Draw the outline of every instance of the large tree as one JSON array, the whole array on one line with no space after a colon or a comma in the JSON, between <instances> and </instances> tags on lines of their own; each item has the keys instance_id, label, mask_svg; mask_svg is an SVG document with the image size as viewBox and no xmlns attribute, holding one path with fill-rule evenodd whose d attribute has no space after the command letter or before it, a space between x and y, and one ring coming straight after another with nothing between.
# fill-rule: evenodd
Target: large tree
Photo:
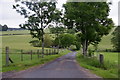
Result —
<instances>
[{"instance_id":1,"label":"large tree","mask_svg":"<svg viewBox=\"0 0 120 80\"><path fill-rule=\"evenodd\" d=\"M113 38L111 39L113 44L113 48L114 47L116 51L120 52L120 26L117 26L117 27L112 34L113 34Z\"/></svg>"},{"instance_id":2,"label":"large tree","mask_svg":"<svg viewBox=\"0 0 120 80\"><path fill-rule=\"evenodd\" d=\"M68 2L62 6L65 8L64 18L65 20L64 19L64 24L69 28L76 28L77 32L80 32L81 43L83 49L83 53L85 57L87 54L88 47L91 43L92 44L94 45L99 43L103 35L107 35L113 26L113 22L112 19L108 18L110 9L109 8L109 4L111 3L103 2Z\"/></svg>"},{"instance_id":3,"label":"large tree","mask_svg":"<svg viewBox=\"0 0 120 80\"><path fill-rule=\"evenodd\" d=\"M55 12L56 8L56 1L54 1L48 0L47 2L40 0L37 0L33 1L20 1L22 2L15 4L17 5L13 5L13 8L16 9L17 12L24 16L27 20L24 24L20 24L20 27L26 29L30 30L30 32L33 38L37 38L40 42L41 39L42 43L42 53L44 56L44 30L48 25L49 27L49 24L53 21L55 17L54 18L54 13L57 13Z\"/></svg>"}]
</instances>

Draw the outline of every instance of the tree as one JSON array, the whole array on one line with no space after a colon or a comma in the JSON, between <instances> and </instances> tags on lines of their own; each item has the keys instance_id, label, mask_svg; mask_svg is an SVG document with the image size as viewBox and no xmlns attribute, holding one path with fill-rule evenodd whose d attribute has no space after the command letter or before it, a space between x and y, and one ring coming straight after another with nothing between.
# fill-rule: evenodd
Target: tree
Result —
<instances>
[{"instance_id":1,"label":"tree","mask_svg":"<svg viewBox=\"0 0 120 80\"><path fill-rule=\"evenodd\" d=\"M44 37L44 47L49 48L52 46L53 41L49 34L45 34ZM40 45L42 45L41 41L37 40L33 40L29 42L32 46L37 47L43 47Z\"/></svg>"},{"instance_id":2,"label":"tree","mask_svg":"<svg viewBox=\"0 0 120 80\"><path fill-rule=\"evenodd\" d=\"M113 22L112 19L108 18L110 9L109 8L110 3L104 2L84 2L86 3L82 2L74 2L70 3L72 2L68 2L62 6L65 8L64 19L64 23L69 29L72 28L76 28L77 32L80 32L81 43L83 50L84 57L85 56L87 56L87 53L88 47L91 43L92 44L94 45L99 43L103 35L107 35L113 26Z\"/></svg>"},{"instance_id":3,"label":"tree","mask_svg":"<svg viewBox=\"0 0 120 80\"><path fill-rule=\"evenodd\" d=\"M74 34L76 33L76 31L73 27L73 29L69 29L68 28L67 33Z\"/></svg>"},{"instance_id":4,"label":"tree","mask_svg":"<svg viewBox=\"0 0 120 80\"><path fill-rule=\"evenodd\" d=\"M117 26L117 27L112 34L113 36L113 38L111 40L113 44L113 48L114 47L116 51L120 52L120 26Z\"/></svg>"},{"instance_id":5,"label":"tree","mask_svg":"<svg viewBox=\"0 0 120 80\"><path fill-rule=\"evenodd\" d=\"M2 25L4 26L0 25L0 31L7 31L8 28L7 25Z\"/></svg>"},{"instance_id":6,"label":"tree","mask_svg":"<svg viewBox=\"0 0 120 80\"><path fill-rule=\"evenodd\" d=\"M16 9L17 12L24 16L27 20L24 24L20 24L20 27L26 29L30 30L30 34L31 34L33 38L37 38L40 42L41 39L42 43L42 55L43 53L42 58L44 54L44 30L48 25L49 27L49 24L53 21L55 17L54 18L54 13L57 13L55 12L56 6L56 1L54 1L54 2L50 0L46 2L44 2L40 0L41 1L37 0L35 1L30 1L32 2L26 1L21 1L21 4L18 4L18 3L15 5L13 5L13 8Z\"/></svg>"},{"instance_id":7,"label":"tree","mask_svg":"<svg viewBox=\"0 0 120 80\"><path fill-rule=\"evenodd\" d=\"M61 12L63 11L56 10L56 12L54 16L54 25L50 25L49 27L50 31L50 33L55 34L56 39L61 33L62 33L66 30L65 29L62 25L61 23L63 19L62 18L62 13ZM58 37L58 41L57 48L59 54L59 46L60 42Z\"/></svg>"},{"instance_id":8,"label":"tree","mask_svg":"<svg viewBox=\"0 0 120 80\"><path fill-rule=\"evenodd\" d=\"M60 41L60 44L59 45L64 48L70 47L73 43L74 45L75 39L76 39L74 35L70 34L62 34L58 36L55 40L56 43L58 43L58 41ZM58 39L59 39L59 40L58 40Z\"/></svg>"}]
</instances>

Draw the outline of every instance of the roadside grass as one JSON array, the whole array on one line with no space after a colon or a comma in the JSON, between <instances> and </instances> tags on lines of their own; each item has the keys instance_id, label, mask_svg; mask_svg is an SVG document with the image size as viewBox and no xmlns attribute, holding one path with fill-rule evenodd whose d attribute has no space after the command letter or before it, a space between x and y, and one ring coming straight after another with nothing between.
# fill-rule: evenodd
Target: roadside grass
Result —
<instances>
[{"instance_id":1,"label":"roadside grass","mask_svg":"<svg viewBox=\"0 0 120 80\"><path fill-rule=\"evenodd\" d=\"M95 74L104 78L118 78L118 63L117 63L113 61L118 61L118 55L117 57L118 53L109 53L105 52L104 55L105 55L104 58L104 63L105 64L101 65L96 57L89 58L87 57L83 57L83 55L79 53L76 55L76 59L77 61L80 65L81 66L87 69L89 69L92 73L96 73Z\"/></svg>"},{"instance_id":2,"label":"roadside grass","mask_svg":"<svg viewBox=\"0 0 120 80\"><path fill-rule=\"evenodd\" d=\"M9 66L5 66L5 54L2 54L2 72L14 71L18 71L27 69L33 66L35 66L39 65L44 64L51 61L56 59L57 58L66 54L70 52L69 50L61 50L59 54L53 55L47 55L49 56L45 55L44 58L40 58L42 57L38 58L38 56L34 54L33 57L32 61L30 58L30 55L28 54L24 54L23 56L24 58L22 62L20 59L20 54L14 54L10 55L11 59L15 62L14 63L10 63L10 65Z\"/></svg>"}]
</instances>

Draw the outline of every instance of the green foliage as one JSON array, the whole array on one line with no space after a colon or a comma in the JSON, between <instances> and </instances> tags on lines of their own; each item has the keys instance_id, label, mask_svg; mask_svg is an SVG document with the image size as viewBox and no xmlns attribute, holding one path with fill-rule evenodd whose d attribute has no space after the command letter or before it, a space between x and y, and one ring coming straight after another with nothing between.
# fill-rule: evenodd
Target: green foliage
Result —
<instances>
[{"instance_id":1,"label":"green foliage","mask_svg":"<svg viewBox=\"0 0 120 80\"><path fill-rule=\"evenodd\" d=\"M49 34L45 34L44 37L44 45L46 48L50 48L51 47L53 43L52 39ZM33 40L29 42L31 43L31 45L35 47L43 47L41 46L42 42L38 40Z\"/></svg>"},{"instance_id":2,"label":"green foliage","mask_svg":"<svg viewBox=\"0 0 120 80\"><path fill-rule=\"evenodd\" d=\"M50 33L55 34L57 35L65 32L65 28L61 26L62 27L50 27L49 30L50 28Z\"/></svg>"},{"instance_id":3,"label":"green foliage","mask_svg":"<svg viewBox=\"0 0 120 80\"><path fill-rule=\"evenodd\" d=\"M26 24L20 24L20 27L26 29L30 30L30 32L33 38L39 38L37 39L42 40L44 32L45 31L43 31L46 26L54 20L53 17L54 19L54 13L56 6L56 2L50 2L52 1L44 2L39 2L41 1L37 2L21 1L21 3L22 5L19 4L13 5L13 8L17 10L16 11L22 15L26 18L29 19L24 23ZM23 7L24 4L26 7Z\"/></svg>"},{"instance_id":4,"label":"green foliage","mask_svg":"<svg viewBox=\"0 0 120 80\"><path fill-rule=\"evenodd\" d=\"M80 34L79 33L75 35L76 39L74 43L75 47L76 45L76 50L80 50L81 45Z\"/></svg>"},{"instance_id":5,"label":"green foliage","mask_svg":"<svg viewBox=\"0 0 120 80\"><path fill-rule=\"evenodd\" d=\"M52 46L53 42L53 41L50 35L49 34L45 34L44 37L44 41L45 47L50 48Z\"/></svg>"},{"instance_id":6,"label":"green foliage","mask_svg":"<svg viewBox=\"0 0 120 80\"><path fill-rule=\"evenodd\" d=\"M41 42L38 40L33 40L29 42L32 46L37 47L41 47L40 44L41 46Z\"/></svg>"},{"instance_id":7,"label":"green foliage","mask_svg":"<svg viewBox=\"0 0 120 80\"><path fill-rule=\"evenodd\" d=\"M68 28L67 33L71 34L75 34L76 33L75 29L69 29Z\"/></svg>"},{"instance_id":8,"label":"green foliage","mask_svg":"<svg viewBox=\"0 0 120 80\"><path fill-rule=\"evenodd\" d=\"M76 31L81 33L81 43L83 48L83 52L86 56L87 52L86 54L89 45L91 44L95 45L93 44L98 44L100 42L103 35L107 35L113 26L113 22L112 19L108 18L110 9L109 8L109 3L105 2L100 3L98 2L88 2L84 3L83 1L83 3L79 2L75 3L76 2L69 3L69 2L63 5L65 9L64 22L65 25L69 28L76 28Z\"/></svg>"},{"instance_id":9,"label":"green foliage","mask_svg":"<svg viewBox=\"0 0 120 80\"><path fill-rule=\"evenodd\" d=\"M120 52L120 26L118 26L114 31L112 35L113 35L113 38L111 39L113 46L114 47L116 51Z\"/></svg>"},{"instance_id":10,"label":"green foliage","mask_svg":"<svg viewBox=\"0 0 120 80\"><path fill-rule=\"evenodd\" d=\"M90 58L93 54L94 57L94 50L90 49L88 49L88 55Z\"/></svg>"},{"instance_id":11,"label":"green foliage","mask_svg":"<svg viewBox=\"0 0 120 80\"><path fill-rule=\"evenodd\" d=\"M7 25L3 25L3 27L0 23L0 31L7 31L8 28Z\"/></svg>"},{"instance_id":12,"label":"green foliage","mask_svg":"<svg viewBox=\"0 0 120 80\"><path fill-rule=\"evenodd\" d=\"M71 34L62 34L55 39L55 44L59 42L60 40L60 46L64 48L68 47L73 44L74 44L75 38L75 36Z\"/></svg>"}]
</instances>

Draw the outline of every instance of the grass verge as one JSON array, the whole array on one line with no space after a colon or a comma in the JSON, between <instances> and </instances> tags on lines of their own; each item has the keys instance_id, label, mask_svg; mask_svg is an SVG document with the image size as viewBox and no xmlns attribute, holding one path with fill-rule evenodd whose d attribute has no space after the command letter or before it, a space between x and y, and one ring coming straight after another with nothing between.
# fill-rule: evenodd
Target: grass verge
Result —
<instances>
[{"instance_id":1,"label":"grass verge","mask_svg":"<svg viewBox=\"0 0 120 80\"><path fill-rule=\"evenodd\" d=\"M12 65L12 62L9 66L5 66L5 60L2 60L2 64L3 62L2 67L2 72L14 71L18 71L27 69L33 66L38 66L36 65L44 64L51 61L56 59L57 58L66 54L70 52L69 50L63 50L65 51L61 51L59 54L53 55L44 56L44 58L39 58L38 60L37 55L33 55L33 59L31 61L30 58L27 58L31 56L27 54L25 54L27 55L23 57L25 58L24 61L21 61L20 58L17 57L21 55L18 54L15 54L10 57L15 57L13 59L14 63ZM2 59L5 59L5 56L3 55Z\"/></svg>"},{"instance_id":2,"label":"grass verge","mask_svg":"<svg viewBox=\"0 0 120 80\"><path fill-rule=\"evenodd\" d=\"M85 68L90 70L92 73L96 73L95 74L104 78L118 78L118 65L109 63L106 61L105 60L103 65L101 65L97 59L98 58L93 58L83 57L83 55L79 53L76 55L76 59L77 61L80 65L81 66Z\"/></svg>"}]
</instances>

